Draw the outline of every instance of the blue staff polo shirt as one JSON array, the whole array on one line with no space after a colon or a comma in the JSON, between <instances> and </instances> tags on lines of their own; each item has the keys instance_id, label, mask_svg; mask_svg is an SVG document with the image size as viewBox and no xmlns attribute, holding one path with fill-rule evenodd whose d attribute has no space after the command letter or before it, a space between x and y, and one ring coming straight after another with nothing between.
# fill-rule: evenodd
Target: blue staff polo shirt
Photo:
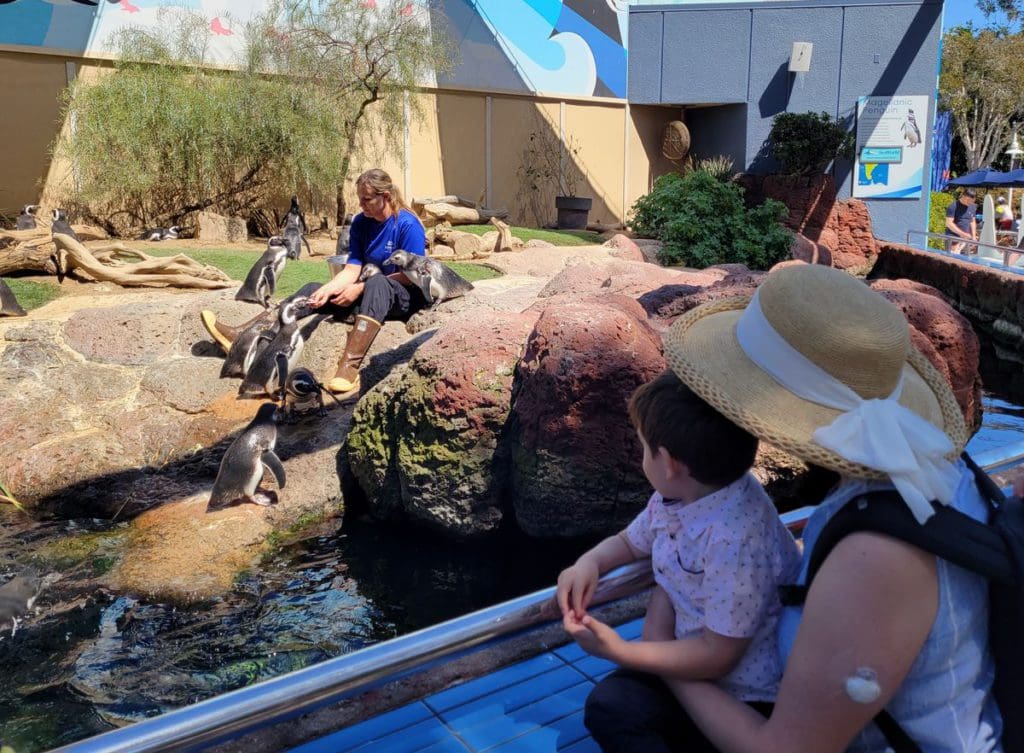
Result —
<instances>
[{"instance_id":1,"label":"blue staff polo shirt","mask_svg":"<svg viewBox=\"0 0 1024 753\"><path fill-rule=\"evenodd\" d=\"M373 263L380 267L384 274L390 274L400 269L394 265L386 265L385 261L397 250L403 250L416 255L425 256L426 241L424 228L415 215L405 209L401 209L398 213L381 222L361 213L354 217L350 231L350 247L348 263L362 265L366 263Z\"/></svg>"}]
</instances>

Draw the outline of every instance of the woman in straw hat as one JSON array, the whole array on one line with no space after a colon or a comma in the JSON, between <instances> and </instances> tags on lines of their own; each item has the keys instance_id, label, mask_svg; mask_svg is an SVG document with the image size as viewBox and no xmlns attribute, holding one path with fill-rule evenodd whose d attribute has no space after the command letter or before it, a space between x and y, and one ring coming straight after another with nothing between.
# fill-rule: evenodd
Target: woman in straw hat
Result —
<instances>
[{"instance_id":1,"label":"woman in straw hat","mask_svg":"<svg viewBox=\"0 0 1024 753\"><path fill-rule=\"evenodd\" d=\"M752 299L719 301L692 310L675 323L664 339L667 361L683 382L726 416L761 439L840 474L840 481L816 510L805 529L805 560L825 522L850 500L869 490L895 487L920 523L933 514L932 499L983 520L986 509L970 471L958 457L967 439L963 417L946 381L911 344L907 323L898 309L859 281L840 271L809 265L784 269L769 275ZM1002 721L992 695L994 667L987 641L987 584L983 578L889 536L860 531L841 540L828 555L812 583L803 606L786 610L780 625L780 647L786 665L774 710L767 720L709 682L669 681L679 700L716 749L735 753L885 751L889 746L872 720L884 708L924 753L999 751Z\"/></svg>"}]
</instances>

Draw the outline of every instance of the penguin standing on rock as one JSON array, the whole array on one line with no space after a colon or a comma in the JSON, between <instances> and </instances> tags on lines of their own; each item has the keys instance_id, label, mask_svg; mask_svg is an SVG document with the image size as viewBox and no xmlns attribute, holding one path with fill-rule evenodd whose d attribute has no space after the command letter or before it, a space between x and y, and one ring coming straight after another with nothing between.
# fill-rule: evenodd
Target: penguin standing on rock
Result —
<instances>
[{"instance_id":1,"label":"penguin standing on rock","mask_svg":"<svg viewBox=\"0 0 1024 753\"><path fill-rule=\"evenodd\" d=\"M0 316L13 316L18 317L28 315L24 309L18 302L13 292L6 282L0 279Z\"/></svg>"},{"instance_id":2,"label":"penguin standing on rock","mask_svg":"<svg viewBox=\"0 0 1024 753\"><path fill-rule=\"evenodd\" d=\"M338 406L342 403L318 381L312 371L303 367L291 371L288 366L287 356L280 352L277 357L279 383L278 396L283 420L289 423L293 423L298 420L298 415L306 413L316 408L320 417L326 416L327 412L323 398L323 393L327 393Z\"/></svg>"},{"instance_id":3,"label":"penguin standing on rock","mask_svg":"<svg viewBox=\"0 0 1024 753\"><path fill-rule=\"evenodd\" d=\"M304 346L304 337L298 321L312 313L308 298L300 297L286 302L280 307L277 331L265 348L259 349L239 388L239 397L254 397L265 394L274 395L279 386L278 365L278 354L285 354L289 371L296 366Z\"/></svg>"},{"instance_id":4,"label":"penguin standing on rock","mask_svg":"<svg viewBox=\"0 0 1024 753\"><path fill-rule=\"evenodd\" d=\"M265 403L260 406L256 416L228 448L222 459L206 511L222 509L234 504L246 502L264 506L276 503L277 495L274 491L266 492L257 491L266 469L270 470L281 490L286 485L286 474L283 464L274 451L277 439L276 408L275 403Z\"/></svg>"},{"instance_id":5,"label":"penguin standing on rock","mask_svg":"<svg viewBox=\"0 0 1024 753\"><path fill-rule=\"evenodd\" d=\"M16 220L16 229L21 230L31 230L37 227L36 217L37 205L28 204L23 207L21 214L19 214Z\"/></svg>"},{"instance_id":6,"label":"penguin standing on rock","mask_svg":"<svg viewBox=\"0 0 1024 753\"><path fill-rule=\"evenodd\" d=\"M255 322L240 333L232 343L227 353L220 374L220 378L240 378L244 379L261 349L274 339L277 331L278 319L275 312L269 309L265 313L265 318Z\"/></svg>"},{"instance_id":7,"label":"penguin standing on rock","mask_svg":"<svg viewBox=\"0 0 1024 753\"><path fill-rule=\"evenodd\" d=\"M440 261L398 249L386 260L385 264L395 265L401 269L409 280L421 290L427 303L432 306L442 301L461 296L474 289L474 286Z\"/></svg>"},{"instance_id":8,"label":"penguin standing on rock","mask_svg":"<svg viewBox=\"0 0 1024 753\"><path fill-rule=\"evenodd\" d=\"M280 236L273 236L268 241L268 247L260 258L249 271L243 284L235 296L236 300L257 303L268 309L270 305L270 299L276 288L277 281L287 261L289 250L285 243L285 239Z\"/></svg>"}]
</instances>

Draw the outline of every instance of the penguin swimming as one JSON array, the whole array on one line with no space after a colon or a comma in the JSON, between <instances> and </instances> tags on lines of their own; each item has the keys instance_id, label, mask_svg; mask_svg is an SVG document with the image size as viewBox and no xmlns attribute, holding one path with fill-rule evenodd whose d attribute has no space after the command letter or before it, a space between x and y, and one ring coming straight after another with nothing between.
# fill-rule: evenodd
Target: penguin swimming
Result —
<instances>
[{"instance_id":1,"label":"penguin swimming","mask_svg":"<svg viewBox=\"0 0 1024 753\"><path fill-rule=\"evenodd\" d=\"M272 310L268 309L265 317L255 322L239 334L232 344L226 355L219 378L244 378L262 348L274 340L277 330L278 318Z\"/></svg>"},{"instance_id":2,"label":"penguin swimming","mask_svg":"<svg viewBox=\"0 0 1024 753\"><path fill-rule=\"evenodd\" d=\"M168 228L150 228L145 230L137 239L141 241L156 241L171 240L179 238L181 231L181 226L174 225Z\"/></svg>"},{"instance_id":3,"label":"penguin swimming","mask_svg":"<svg viewBox=\"0 0 1024 753\"><path fill-rule=\"evenodd\" d=\"M263 403L254 418L228 448L222 459L207 507L207 511L222 509L238 502L247 502L262 505L270 505L277 501L277 493L257 491L266 469L270 470L281 490L286 485L286 474L282 462L274 452L277 438L276 414L278 409L274 403Z\"/></svg>"},{"instance_id":4,"label":"penguin swimming","mask_svg":"<svg viewBox=\"0 0 1024 753\"><path fill-rule=\"evenodd\" d=\"M265 252L249 271L243 284L235 296L235 300L257 303L267 309L270 305L270 299L276 288L277 281L288 257L289 250L285 243L285 239L280 236L273 236L268 241L268 246Z\"/></svg>"},{"instance_id":5,"label":"penguin swimming","mask_svg":"<svg viewBox=\"0 0 1024 753\"><path fill-rule=\"evenodd\" d=\"M16 229L23 230L35 229L37 226L36 217L37 205L28 204L23 207L21 214L19 214L16 220Z\"/></svg>"},{"instance_id":6,"label":"penguin swimming","mask_svg":"<svg viewBox=\"0 0 1024 753\"><path fill-rule=\"evenodd\" d=\"M303 367L292 370L288 367L287 355L279 353L277 358L279 382L278 395L282 418L289 423L294 423L299 415L309 412L316 408L319 416L326 416L327 412L323 398L325 391L338 405L342 404L335 395L326 389L324 385L318 381L312 371Z\"/></svg>"},{"instance_id":7,"label":"penguin swimming","mask_svg":"<svg viewBox=\"0 0 1024 753\"><path fill-rule=\"evenodd\" d=\"M25 316L28 314L18 302L13 292L4 280L0 279L0 316L9 316L16 317Z\"/></svg>"},{"instance_id":8,"label":"penguin swimming","mask_svg":"<svg viewBox=\"0 0 1024 753\"><path fill-rule=\"evenodd\" d=\"M410 281L420 289L429 305L433 306L442 301L462 296L474 289L474 286L440 261L401 250L397 250L386 260L385 264L392 264L401 268Z\"/></svg>"},{"instance_id":9,"label":"penguin swimming","mask_svg":"<svg viewBox=\"0 0 1024 753\"><path fill-rule=\"evenodd\" d=\"M0 587L0 627L10 622L11 626L11 637L14 636L19 625L19 618L31 610L43 587L43 581L33 573L29 572L22 575L18 575Z\"/></svg>"},{"instance_id":10,"label":"penguin swimming","mask_svg":"<svg viewBox=\"0 0 1024 753\"><path fill-rule=\"evenodd\" d=\"M274 336L265 347L260 348L246 373L238 392L239 396L252 397L265 394L273 395L279 386L277 357L280 353L286 355L289 371L294 368L301 354L304 344L304 337L298 321L312 313L308 298L300 297L283 303L279 310L278 325Z\"/></svg>"},{"instance_id":11,"label":"penguin swimming","mask_svg":"<svg viewBox=\"0 0 1024 753\"><path fill-rule=\"evenodd\" d=\"M288 251L288 258L297 260L300 256L302 244L305 243L308 254L312 256L310 247L304 236L308 230L304 218L299 207L297 196L292 196L290 210L286 215L282 224L282 232Z\"/></svg>"}]
</instances>

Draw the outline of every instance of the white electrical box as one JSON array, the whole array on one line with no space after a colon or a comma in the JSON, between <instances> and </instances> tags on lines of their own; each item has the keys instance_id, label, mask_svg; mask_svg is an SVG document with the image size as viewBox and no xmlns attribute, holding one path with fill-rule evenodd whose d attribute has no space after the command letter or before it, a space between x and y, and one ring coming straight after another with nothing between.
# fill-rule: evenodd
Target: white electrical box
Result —
<instances>
[{"instance_id":1,"label":"white electrical box","mask_svg":"<svg viewBox=\"0 0 1024 753\"><path fill-rule=\"evenodd\" d=\"M788 69L791 72L809 72L810 66L813 44L808 42L794 42L792 48Z\"/></svg>"}]
</instances>

